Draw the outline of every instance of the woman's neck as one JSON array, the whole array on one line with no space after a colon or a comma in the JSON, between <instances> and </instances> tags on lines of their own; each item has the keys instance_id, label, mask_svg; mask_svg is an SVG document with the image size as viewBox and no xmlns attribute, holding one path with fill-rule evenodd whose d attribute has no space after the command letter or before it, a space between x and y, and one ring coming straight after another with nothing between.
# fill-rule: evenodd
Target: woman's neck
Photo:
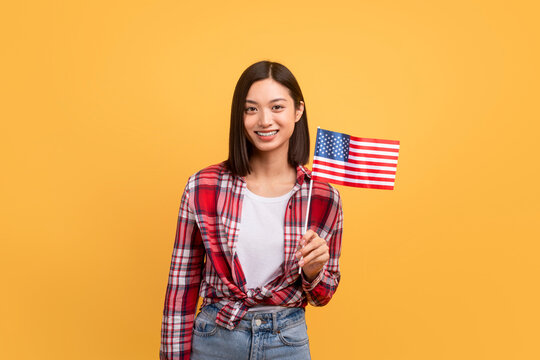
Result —
<instances>
[{"instance_id":1,"label":"woman's neck","mask_svg":"<svg viewBox=\"0 0 540 360\"><path fill-rule=\"evenodd\" d=\"M289 177L293 170L295 174L296 171L288 162L286 157L262 157L254 155L250 158L251 173L247 176L249 176L253 179L277 179L285 177Z\"/></svg>"},{"instance_id":2,"label":"woman's neck","mask_svg":"<svg viewBox=\"0 0 540 360\"><path fill-rule=\"evenodd\" d=\"M245 177L247 183L248 189L257 194L263 196L278 196L288 192L293 187L296 182L296 169L289 164L286 157L269 156L263 157L253 154L250 159L251 173Z\"/></svg>"}]
</instances>

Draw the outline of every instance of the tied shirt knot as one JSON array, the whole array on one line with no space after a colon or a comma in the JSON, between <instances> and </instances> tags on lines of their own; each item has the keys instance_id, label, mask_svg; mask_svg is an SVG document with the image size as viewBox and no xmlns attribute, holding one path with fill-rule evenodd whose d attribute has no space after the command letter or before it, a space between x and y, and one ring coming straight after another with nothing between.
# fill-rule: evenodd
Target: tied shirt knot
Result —
<instances>
[{"instance_id":1,"label":"tied shirt knot","mask_svg":"<svg viewBox=\"0 0 540 360\"><path fill-rule=\"evenodd\" d=\"M263 286L262 288L248 289L246 293L237 300L231 300L219 310L216 322L230 330L234 329L239 322L251 307L261 303L268 298L273 298L273 293ZM229 319L225 322L221 322L219 318L224 318Z\"/></svg>"}]
</instances>

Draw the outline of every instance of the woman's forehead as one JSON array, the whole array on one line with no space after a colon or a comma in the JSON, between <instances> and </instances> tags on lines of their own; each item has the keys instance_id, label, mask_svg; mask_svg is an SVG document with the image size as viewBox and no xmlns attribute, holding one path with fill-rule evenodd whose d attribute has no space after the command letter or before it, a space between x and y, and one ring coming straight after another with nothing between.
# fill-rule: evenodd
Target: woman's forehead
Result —
<instances>
[{"instance_id":1,"label":"woman's forehead","mask_svg":"<svg viewBox=\"0 0 540 360\"><path fill-rule=\"evenodd\" d=\"M265 79L260 81L254 82L250 88L246 97L246 102L249 103L259 104L260 103L270 103L278 101L290 101L291 99L288 88L273 80L269 79Z\"/></svg>"}]
</instances>

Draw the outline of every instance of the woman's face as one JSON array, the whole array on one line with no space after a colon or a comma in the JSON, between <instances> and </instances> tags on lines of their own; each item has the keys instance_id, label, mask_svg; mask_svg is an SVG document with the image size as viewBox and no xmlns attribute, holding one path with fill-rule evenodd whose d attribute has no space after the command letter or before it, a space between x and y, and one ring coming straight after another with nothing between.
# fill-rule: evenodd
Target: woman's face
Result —
<instances>
[{"instance_id":1,"label":"woman's face","mask_svg":"<svg viewBox=\"0 0 540 360\"><path fill-rule=\"evenodd\" d=\"M286 156L288 151L289 139L294 131L295 123L300 120L303 112L304 106L302 101L299 109L295 109L293 100L289 94L289 89L270 78L253 82L246 97L246 101L244 111L244 125L248 140L254 147L254 152L262 152L266 153L275 152L279 153L283 152Z\"/></svg>"}]
</instances>

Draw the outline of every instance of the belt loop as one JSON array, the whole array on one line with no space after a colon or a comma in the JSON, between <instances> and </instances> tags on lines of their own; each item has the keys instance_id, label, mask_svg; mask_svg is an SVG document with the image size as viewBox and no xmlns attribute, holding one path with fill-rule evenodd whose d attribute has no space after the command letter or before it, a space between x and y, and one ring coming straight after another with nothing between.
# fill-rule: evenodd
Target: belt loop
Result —
<instances>
[{"instance_id":1,"label":"belt loop","mask_svg":"<svg viewBox=\"0 0 540 360\"><path fill-rule=\"evenodd\" d=\"M278 329L277 320L276 312L272 312L273 328L273 333L276 334Z\"/></svg>"}]
</instances>

